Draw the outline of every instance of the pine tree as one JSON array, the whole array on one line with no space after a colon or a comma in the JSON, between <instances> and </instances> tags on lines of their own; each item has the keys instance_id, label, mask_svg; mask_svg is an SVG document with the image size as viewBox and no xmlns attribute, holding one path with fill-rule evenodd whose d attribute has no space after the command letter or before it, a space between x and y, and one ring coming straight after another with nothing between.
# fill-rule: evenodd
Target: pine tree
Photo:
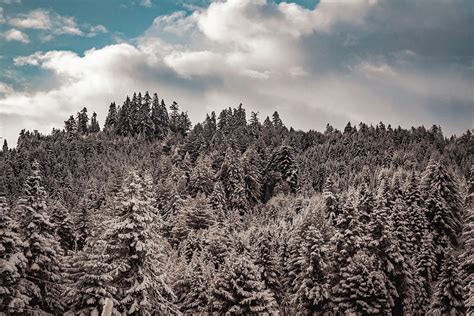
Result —
<instances>
[{"instance_id":1,"label":"pine tree","mask_svg":"<svg viewBox=\"0 0 474 316\"><path fill-rule=\"evenodd\" d=\"M210 305L213 313L226 314L258 314L265 313L270 314L276 312L276 303L272 293L266 289L256 265L248 258L242 255L237 257L231 262L227 262L221 273L218 274L211 291Z\"/></svg>"},{"instance_id":2,"label":"pine tree","mask_svg":"<svg viewBox=\"0 0 474 316\"><path fill-rule=\"evenodd\" d=\"M125 101L118 114L118 117L116 125L116 130L117 134L124 136L134 135L133 134L133 108L132 103L128 95Z\"/></svg>"},{"instance_id":3,"label":"pine tree","mask_svg":"<svg viewBox=\"0 0 474 316\"><path fill-rule=\"evenodd\" d=\"M102 310L106 298L112 299L114 306L114 313L119 313L118 307L120 303L113 297L117 297L118 289L113 285L112 266L107 262L110 257L103 252L105 248L105 242L100 242L76 254L71 265L68 272L68 276L72 281L72 285L68 287L65 294L67 304L71 311L77 314L83 313L92 315L96 312L97 316Z\"/></svg>"},{"instance_id":4,"label":"pine tree","mask_svg":"<svg viewBox=\"0 0 474 316\"><path fill-rule=\"evenodd\" d=\"M88 130L89 118L87 114L87 109L85 106L77 115L77 130L80 135L84 135L88 133Z\"/></svg>"},{"instance_id":5,"label":"pine tree","mask_svg":"<svg viewBox=\"0 0 474 316\"><path fill-rule=\"evenodd\" d=\"M310 224L305 230L298 258L298 264L302 269L295 279L296 291L294 296L294 300L298 310L305 311L309 314L321 313L326 311L330 302L330 289L327 280L327 270L329 265L328 258L328 248L319 229Z\"/></svg>"},{"instance_id":6,"label":"pine tree","mask_svg":"<svg viewBox=\"0 0 474 316\"><path fill-rule=\"evenodd\" d=\"M109 107L108 114L105 121L104 126L104 130L109 131L113 131L118 121L118 113L117 108L115 102L112 102Z\"/></svg>"},{"instance_id":7,"label":"pine tree","mask_svg":"<svg viewBox=\"0 0 474 316\"><path fill-rule=\"evenodd\" d=\"M189 191L192 196L196 196L198 193L202 193L208 196L212 193L213 187L213 182L214 176L212 168L212 163L209 157L205 156L200 156L197 161L196 165L192 171L190 175Z\"/></svg>"},{"instance_id":8,"label":"pine tree","mask_svg":"<svg viewBox=\"0 0 474 316\"><path fill-rule=\"evenodd\" d=\"M66 133L71 134L73 134L77 132L77 123L74 117L74 116L71 115L68 120L67 119L64 123L65 125L65 129Z\"/></svg>"},{"instance_id":9,"label":"pine tree","mask_svg":"<svg viewBox=\"0 0 474 316\"><path fill-rule=\"evenodd\" d=\"M455 181L441 163L432 160L428 165L423 176L422 185L425 195L424 197L427 209L428 220L435 233L435 243L442 247L444 238L447 237L453 245L458 245L458 236L462 228L461 221L461 201L457 185Z\"/></svg>"},{"instance_id":10,"label":"pine tree","mask_svg":"<svg viewBox=\"0 0 474 316\"><path fill-rule=\"evenodd\" d=\"M178 298L177 300L177 304L182 312L186 314L194 314L207 312L209 304L209 295L210 290L209 285L212 281L212 277L215 272L214 270L200 255L195 254L185 268L185 273L180 275L174 286L176 290Z\"/></svg>"},{"instance_id":11,"label":"pine tree","mask_svg":"<svg viewBox=\"0 0 474 316\"><path fill-rule=\"evenodd\" d=\"M245 193L245 187L244 172L239 158L237 153L229 147L226 152L225 159L222 165L218 175L224 186L229 208L233 210L237 210L242 212L247 209L247 201Z\"/></svg>"},{"instance_id":12,"label":"pine tree","mask_svg":"<svg viewBox=\"0 0 474 316\"><path fill-rule=\"evenodd\" d=\"M255 259L255 263L261 270L261 278L265 285L265 288L271 291L277 302L280 302L282 298L282 278L277 256L276 242L273 240L275 236L271 232L270 230L265 228L260 231L256 236L254 253Z\"/></svg>"},{"instance_id":13,"label":"pine tree","mask_svg":"<svg viewBox=\"0 0 474 316\"><path fill-rule=\"evenodd\" d=\"M27 266L27 261L24 255L24 244L20 237L17 224L10 216L10 211L4 196L0 193L0 224L0 302L1 310L8 314L12 314L26 312L23 308L29 308L30 297L24 294L23 286L30 281L25 279L25 274Z\"/></svg>"},{"instance_id":14,"label":"pine tree","mask_svg":"<svg viewBox=\"0 0 474 316\"><path fill-rule=\"evenodd\" d=\"M151 115L151 119L154 125L154 130L155 136L159 139L164 139L168 132L169 126L169 118L166 106L163 99L160 104L160 102L157 94L155 93L153 97L152 104Z\"/></svg>"},{"instance_id":15,"label":"pine tree","mask_svg":"<svg viewBox=\"0 0 474 316\"><path fill-rule=\"evenodd\" d=\"M153 207L154 201L148 189L146 176L139 176L136 172L132 172L127 179L122 189L113 202L118 216L109 221L101 239L108 242L104 253L109 257L106 261L112 268L111 274L113 278L112 284L116 287L123 289L117 299L120 303L120 311L130 314L136 313L145 314L152 314L151 309L166 313L174 312L177 308L168 300L174 297L169 286L165 282L162 272L162 254L163 240L156 234L160 219L157 215L158 211Z\"/></svg>"},{"instance_id":16,"label":"pine tree","mask_svg":"<svg viewBox=\"0 0 474 316\"><path fill-rule=\"evenodd\" d=\"M463 248L460 257L465 296L465 301L464 303L468 314L474 312L474 210L473 206L474 200L474 167L471 167L471 170L468 196L466 200L467 208L464 215L464 223L462 235L462 240Z\"/></svg>"},{"instance_id":17,"label":"pine tree","mask_svg":"<svg viewBox=\"0 0 474 316\"><path fill-rule=\"evenodd\" d=\"M169 122L171 131L175 132L175 133L179 131L180 119L179 105L174 101L170 107Z\"/></svg>"},{"instance_id":18,"label":"pine tree","mask_svg":"<svg viewBox=\"0 0 474 316\"><path fill-rule=\"evenodd\" d=\"M298 186L298 168L295 162L294 155L294 150L288 146L281 146L280 148L276 149L269 162L264 173L267 175L263 189L264 201L268 201L271 197L277 183L282 182L287 183L292 193L295 193Z\"/></svg>"},{"instance_id":19,"label":"pine tree","mask_svg":"<svg viewBox=\"0 0 474 316\"><path fill-rule=\"evenodd\" d=\"M59 238L59 242L62 248L66 254L70 251L74 250L76 246L76 240L74 232L74 227L70 216L68 210L59 202L55 202L52 207L52 211L51 220L55 227L55 233Z\"/></svg>"},{"instance_id":20,"label":"pine tree","mask_svg":"<svg viewBox=\"0 0 474 316\"><path fill-rule=\"evenodd\" d=\"M60 284L61 278L60 274L61 270L60 260L61 252L59 244L54 237L54 226L50 221L47 210L46 193L41 183L39 164L35 161L32 165L32 173L27 179L24 188L24 193L18 204L16 213L21 215L20 227L24 235L25 249L25 256L27 260L26 279L31 280L32 286L27 288L25 294L31 298L30 306L41 310L45 312L60 311L62 308L60 297L61 288Z\"/></svg>"},{"instance_id":21,"label":"pine tree","mask_svg":"<svg viewBox=\"0 0 474 316\"><path fill-rule=\"evenodd\" d=\"M262 176L261 173L263 163L260 157L253 146L247 149L243 155L241 159L244 173L245 189L247 199L250 205L254 205L261 201Z\"/></svg>"},{"instance_id":22,"label":"pine tree","mask_svg":"<svg viewBox=\"0 0 474 316\"><path fill-rule=\"evenodd\" d=\"M391 309L387 309L387 290L385 286L385 278L384 273L376 269L376 261L373 256L361 251L355 255L347 266L341 268L341 274L343 277L337 285L332 289L333 301L335 306L334 310L336 313L351 314L389 314Z\"/></svg>"},{"instance_id":23,"label":"pine tree","mask_svg":"<svg viewBox=\"0 0 474 316\"><path fill-rule=\"evenodd\" d=\"M430 314L435 315L465 315L466 309L464 305L464 293L462 285L462 282L458 268L458 263L451 253L445 259L443 263L440 276L434 293L430 311Z\"/></svg>"},{"instance_id":24,"label":"pine tree","mask_svg":"<svg viewBox=\"0 0 474 316\"><path fill-rule=\"evenodd\" d=\"M94 111L93 114L91 118L90 125L88 128L89 133L98 133L100 131L100 127L98 122L97 119L97 115Z\"/></svg>"},{"instance_id":25,"label":"pine tree","mask_svg":"<svg viewBox=\"0 0 474 316\"><path fill-rule=\"evenodd\" d=\"M6 138L3 143L2 150L2 151L5 155L8 151L8 144Z\"/></svg>"}]
</instances>

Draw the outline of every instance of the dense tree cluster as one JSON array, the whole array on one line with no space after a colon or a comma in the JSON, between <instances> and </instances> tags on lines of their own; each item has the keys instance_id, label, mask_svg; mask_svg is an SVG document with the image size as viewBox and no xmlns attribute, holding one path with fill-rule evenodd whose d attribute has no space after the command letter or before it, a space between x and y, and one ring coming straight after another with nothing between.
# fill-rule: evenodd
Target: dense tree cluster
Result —
<instances>
[{"instance_id":1,"label":"dense tree cluster","mask_svg":"<svg viewBox=\"0 0 474 316\"><path fill-rule=\"evenodd\" d=\"M470 131L459 137L444 138L439 126L404 129L383 125L347 124L342 132L328 125L325 132L305 132L286 127L278 112L260 122L258 113L252 112L248 121L243 105L206 115L204 122L193 125L175 101L169 107L156 95L136 93L119 106L112 102L102 130L96 114L89 115L86 108L67 119L62 130L54 129L49 136L23 130L14 149L4 142L0 160L0 311L9 314L100 313L106 301L113 302L114 314L161 315L208 313L223 314L329 314L462 315L474 312L473 279L473 214L474 170L471 166L474 139Z\"/></svg>"}]
</instances>

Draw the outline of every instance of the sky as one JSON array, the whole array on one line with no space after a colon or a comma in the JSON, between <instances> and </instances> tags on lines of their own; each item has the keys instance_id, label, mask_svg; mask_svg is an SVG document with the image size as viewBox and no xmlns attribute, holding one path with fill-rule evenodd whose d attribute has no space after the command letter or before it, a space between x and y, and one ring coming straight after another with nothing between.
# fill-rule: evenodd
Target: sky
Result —
<instances>
[{"instance_id":1,"label":"sky","mask_svg":"<svg viewBox=\"0 0 474 316\"><path fill-rule=\"evenodd\" d=\"M64 120L84 107L98 114L100 124L104 121L110 102L121 102L135 91L156 92L168 105L175 100L187 112L194 123L203 121L206 113L242 103L247 110L258 112L261 120L277 110L287 126L305 130L324 130L327 123L341 129L348 122L384 123L403 127L441 125L445 135L460 134L473 127L474 105L474 2L470 0L308 0L293 1L253 0L174 0L0 0L0 135L14 146L21 128L48 133L54 128L62 128Z\"/></svg>"}]
</instances>

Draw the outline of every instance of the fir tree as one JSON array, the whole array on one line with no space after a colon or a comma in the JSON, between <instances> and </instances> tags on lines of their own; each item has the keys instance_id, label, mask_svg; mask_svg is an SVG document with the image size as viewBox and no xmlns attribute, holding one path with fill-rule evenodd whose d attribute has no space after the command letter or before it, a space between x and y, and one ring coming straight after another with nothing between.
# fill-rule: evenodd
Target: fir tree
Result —
<instances>
[{"instance_id":1,"label":"fir tree","mask_svg":"<svg viewBox=\"0 0 474 316\"><path fill-rule=\"evenodd\" d=\"M228 203L229 208L233 210L238 210L242 212L247 209L247 200L245 194L245 187L244 172L239 158L237 153L229 147L226 152L225 159L222 165L218 175L224 186Z\"/></svg>"},{"instance_id":2,"label":"fir tree","mask_svg":"<svg viewBox=\"0 0 474 316\"><path fill-rule=\"evenodd\" d=\"M458 269L458 263L451 253L445 259L443 263L440 276L434 292L431 307L430 314L435 315L465 315L464 295L460 273Z\"/></svg>"},{"instance_id":3,"label":"fir tree","mask_svg":"<svg viewBox=\"0 0 474 316\"><path fill-rule=\"evenodd\" d=\"M262 174L261 176L262 164L263 164L260 157L254 147L249 147L245 152L242 157L242 164L244 172L245 189L246 195L250 205L254 205L261 200Z\"/></svg>"},{"instance_id":4,"label":"fir tree","mask_svg":"<svg viewBox=\"0 0 474 316\"><path fill-rule=\"evenodd\" d=\"M26 312L25 308L30 308L29 302L31 298L25 294L24 286L30 282L24 278L27 266L27 261L24 254L24 244L20 237L17 224L10 216L10 211L4 196L0 193L0 225L0 303L1 309L8 314L12 314Z\"/></svg>"},{"instance_id":5,"label":"fir tree","mask_svg":"<svg viewBox=\"0 0 474 316\"><path fill-rule=\"evenodd\" d=\"M441 163L432 160L428 165L423 176L422 184L425 194L424 198L426 203L428 219L431 226L435 233L435 243L442 247L444 237L447 237L454 246L458 244L458 236L461 230L461 202L458 189L457 184Z\"/></svg>"},{"instance_id":6,"label":"fir tree","mask_svg":"<svg viewBox=\"0 0 474 316\"><path fill-rule=\"evenodd\" d=\"M197 161L196 165L190 174L190 178L189 191L192 196L196 196L198 193L202 193L208 196L212 193L213 187L213 182L214 176L212 168L212 162L208 157L204 156L200 156Z\"/></svg>"},{"instance_id":7,"label":"fir tree","mask_svg":"<svg viewBox=\"0 0 474 316\"><path fill-rule=\"evenodd\" d=\"M2 151L5 155L8 151L8 144L6 138L3 143L2 150Z\"/></svg>"},{"instance_id":8,"label":"fir tree","mask_svg":"<svg viewBox=\"0 0 474 316\"><path fill-rule=\"evenodd\" d=\"M17 207L17 214L21 214L22 218L20 224L21 229L25 237L24 239L25 245L24 252L27 260L26 275L26 279L30 280L32 286L28 287L25 294L31 298L30 306L41 310L45 312L59 311L63 308L60 298L61 264L60 266L61 255L59 243L54 239L54 226L50 221L47 210L46 193L41 183L41 177L38 163L34 162L32 166L32 173L27 179L24 188L24 193Z\"/></svg>"},{"instance_id":9,"label":"fir tree","mask_svg":"<svg viewBox=\"0 0 474 316\"><path fill-rule=\"evenodd\" d=\"M136 172L132 172L114 201L117 217L107 223L107 228L101 238L107 242L105 253L109 258L105 261L112 266L111 274L113 278L112 284L116 287L123 289L117 299L120 303L120 311L130 314L136 313L147 314L152 314L150 309L157 310L163 313L169 313L175 311L176 307L168 300L174 296L164 279L162 269L162 248L163 242L156 233L159 222L158 211L153 208L154 203L146 184L146 177L140 177Z\"/></svg>"},{"instance_id":10,"label":"fir tree","mask_svg":"<svg viewBox=\"0 0 474 316\"><path fill-rule=\"evenodd\" d=\"M77 132L77 123L74 117L74 116L71 115L68 120L67 119L64 123L65 125L65 129L66 133L71 134L73 134Z\"/></svg>"},{"instance_id":11,"label":"fir tree","mask_svg":"<svg viewBox=\"0 0 474 316\"><path fill-rule=\"evenodd\" d=\"M53 203L52 211L51 220L55 227L55 233L59 238L59 242L62 248L66 253L75 249L76 245L76 240L74 232L74 227L70 216L68 210L59 202Z\"/></svg>"},{"instance_id":12,"label":"fir tree","mask_svg":"<svg viewBox=\"0 0 474 316\"><path fill-rule=\"evenodd\" d=\"M154 130L155 136L159 139L164 139L168 132L169 126L169 118L166 106L163 99L160 104L160 102L157 94L155 93L153 97L152 104L151 115L151 119L154 125Z\"/></svg>"},{"instance_id":13,"label":"fir tree","mask_svg":"<svg viewBox=\"0 0 474 316\"><path fill-rule=\"evenodd\" d=\"M87 112L87 108L85 106L77 115L77 130L80 135L84 135L88 133L88 129L89 119Z\"/></svg>"},{"instance_id":14,"label":"fir tree","mask_svg":"<svg viewBox=\"0 0 474 316\"><path fill-rule=\"evenodd\" d=\"M266 289L256 265L248 258L244 256L240 256L229 262L228 262L220 274L218 274L212 288L210 302L212 312L223 314L258 314L265 313L270 314L276 311L276 303L272 293Z\"/></svg>"},{"instance_id":15,"label":"fir tree","mask_svg":"<svg viewBox=\"0 0 474 316\"><path fill-rule=\"evenodd\" d=\"M105 121L104 126L104 130L109 131L113 131L118 121L118 113L117 108L115 102L112 102L109 107L108 114Z\"/></svg>"},{"instance_id":16,"label":"fir tree","mask_svg":"<svg viewBox=\"0 0 474 316\"><path fill-rule=\"evenodd\" d=\"M93 113L90 122L90 126L88 128L89 133L98 133L100 131L100 127L98 122L97 119L97 115L94 111Z\"/></svg>"}]
</instances>

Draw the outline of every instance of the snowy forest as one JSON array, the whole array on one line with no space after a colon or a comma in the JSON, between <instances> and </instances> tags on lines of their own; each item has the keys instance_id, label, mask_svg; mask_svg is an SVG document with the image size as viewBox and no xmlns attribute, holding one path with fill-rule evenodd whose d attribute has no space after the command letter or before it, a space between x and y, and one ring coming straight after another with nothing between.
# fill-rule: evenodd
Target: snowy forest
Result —
<instances>
[{"instance_id":1,"label":"snowy forest","mask_svg":"<svg viewBox=\"0 0 474 316\"><path fill-rule=\"evenodd\" d=\"M383 124L348 124L341 131L328 124L325 131L302 131L287 127L277 111L263 119L256 112L247 113L242 105L203 115L204 122L193 124L176 102L165 103L157 94L134 93L120 105L110 104L107 117L101 118L84 108L48 135L23 130L14 149L4 142L0 157L0 315L101 315L106 302L112 306L112 315L241 315L337 315L467 315L474 312L474 216L473 212L474 172L472 165L474 138L470 130L461 135L445 137L440 126L403 128Z\"/></svg>"}]
</instances>

